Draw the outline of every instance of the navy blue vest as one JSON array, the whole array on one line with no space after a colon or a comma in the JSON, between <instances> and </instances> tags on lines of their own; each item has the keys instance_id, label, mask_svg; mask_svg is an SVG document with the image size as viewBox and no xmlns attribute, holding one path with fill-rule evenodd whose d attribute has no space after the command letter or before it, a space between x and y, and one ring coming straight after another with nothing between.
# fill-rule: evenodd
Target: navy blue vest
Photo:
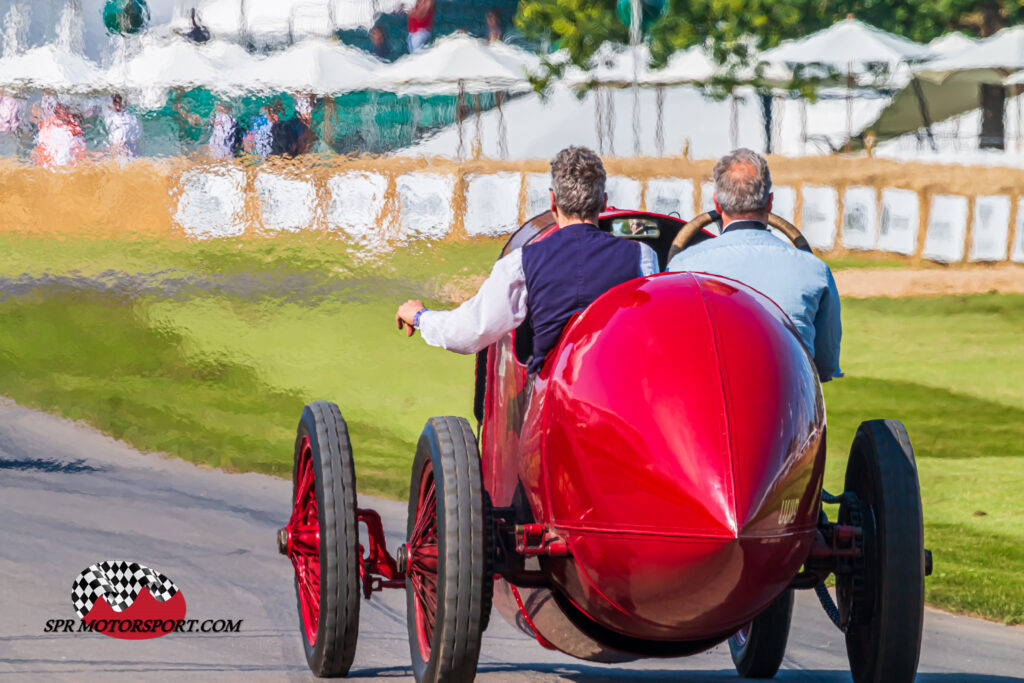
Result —
<instances>
[{"instance_id":1,"label":"navy blue vest","mask_svg":"<svg viewBox=\"0 0 1024 683\"><path fill-rule=\"evenodd\" d=\"M556 344L564 327L574 313L580 312L608 289L642 275L640 245L633 241L615 237L588 224L574 224L560 229L541 241L523 247L522 262L526 282L528 319L533 329L532 354L528 372L536 372L542 367L546 355Z\"/></svg>"}]
</instances>

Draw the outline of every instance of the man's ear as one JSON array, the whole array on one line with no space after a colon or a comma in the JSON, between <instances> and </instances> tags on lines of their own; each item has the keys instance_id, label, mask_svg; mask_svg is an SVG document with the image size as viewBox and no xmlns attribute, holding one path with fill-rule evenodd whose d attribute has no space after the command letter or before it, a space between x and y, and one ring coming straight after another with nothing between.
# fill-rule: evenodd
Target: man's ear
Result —
<instances>
[{"instance_id":1,"label":"man's ear","mask_svg":"<svg viewBox=\"0 0 1024 683\"><path fill-rule=\"evenodd\" d=\"M765 213L771 214L773 206L774 193L769 193L769 196L765 206Z\"/></svg>"},{"instance_id":2,"label":"man's ear","mask_svg":"<svg viewBox=\"0 0 1024 683\"><path fill-rule=\"evenodd\" d=\"M549 189L550 201L550 208L551 212L557 216L557 212L558 212L555 195L553 191Z\"/></svg>"},{"instance_id":3,"label":"man's ear","mask_svg":"<svg viewBox=\"0 0 1024 683\"><path fill-rule=\"evenodd\" d=\"M715 211L721 214L722 212L722 208L717 198L717 192L713 194L713 202Z\"/></svg>"},{"instance_id":4,"label":"man's ear","mask_svg":"<svg viewBox=\"0 0 1024 683\"><path fill-rule=\"evenodd\" d=\"M607 209L608 203L608 196L605 192L602 203L601 212L602 213Z\"/></svg>"}]
</instances>

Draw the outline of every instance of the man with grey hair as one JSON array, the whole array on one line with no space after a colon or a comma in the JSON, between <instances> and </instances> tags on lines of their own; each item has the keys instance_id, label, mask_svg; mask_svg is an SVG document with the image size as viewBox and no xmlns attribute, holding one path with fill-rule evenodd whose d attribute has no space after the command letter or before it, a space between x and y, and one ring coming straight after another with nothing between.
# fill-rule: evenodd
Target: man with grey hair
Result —
<instances>
[{"instance_id":1,"label":"man with grey hair","mask_svg":"<svg viewBox=\"0 0 1024 683\"><path fill-rule=\"evenodd\" d=\"M498 260L477 294L453 311L428 310L420 300L410 300L400 306L396 315L396 325L410 336L419 328L426 343L464 354L474 353L492 344L527 321L532 335L532 354L529 366L530 373L540 370L548 353L556 344L564 327L574 313L580 312L605 291L633 278L656 273L659 269L656 253L648 246L635 241L617 238L597 227L599 214L606 206L606 173L600 158L586 147L569 147L558 153L551 163L550 207L559 228L549 235L512 251Z\"/></svg>"},{"instance_id":2,"label":"man with grey hair","mask_svg":"<svg viewBox=\"0 0 1024 683\"><path fill-rule=\"evenodd\" d=\"M841 335L840 301L833 277L827 265L808 251L800 250L770 234L767 225L772 206L771 178L767 163L761 156L748 149L737 149L724 157L714 166L715 208L721 215L723 229L720 236L689 247L672 259L667 270L701 272L728 277L744 283L771 298L789 317L814 360L821 381L828 381L838 372Z\"/></svg>"}]
</instances>

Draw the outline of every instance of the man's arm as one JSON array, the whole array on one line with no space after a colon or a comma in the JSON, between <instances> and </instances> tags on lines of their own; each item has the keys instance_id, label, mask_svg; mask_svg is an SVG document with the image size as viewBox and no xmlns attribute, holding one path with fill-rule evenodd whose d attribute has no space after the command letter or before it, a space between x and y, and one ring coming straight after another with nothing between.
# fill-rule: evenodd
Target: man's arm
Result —
<instances>
[{"instance_id":1,"label":"man's arm","mask_svg":"<svg viewBox=\"0 0 1024 683\"><path fill-rule=\"evenodd\" d=\"M493 343L516 328L525 320L527 296L521 250L516 250L497 261L490 275L474 296L452 311L426 311L420 314L419 327L422 337L427 344L463 354L475 353ZM421 302L414 300L405 303L399 309L396 319L399 329L408 324L411 332L414 317L423 307Z\"/></svg>"},{"instance_id":2,"label":"man's arm","mask_svg":"<svg viewBox=\"0 0 1024 683\"><path fill-rule=\"evenodd\" d=\"M818 309L814 319L815 335L814 361L822 382L830 381L839 368L840 345L842 334L840 301L836 285L830 270L826 265L825 270L827 287L821 296Z\"/></svg>"}]
</instances>

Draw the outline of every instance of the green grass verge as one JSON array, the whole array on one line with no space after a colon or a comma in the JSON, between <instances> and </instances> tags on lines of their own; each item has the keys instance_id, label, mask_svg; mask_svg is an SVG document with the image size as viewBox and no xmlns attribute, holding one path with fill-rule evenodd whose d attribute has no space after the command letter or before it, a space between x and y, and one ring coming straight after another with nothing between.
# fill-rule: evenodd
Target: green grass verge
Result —
<instances>
[{"instance_id":1,"label":"green grass verge","mask_svg":"<svg viewBox=\"0 0 1024 683\"><path fill-rule=\"evenodd\" d=\"M303 403L320 397L338 402L351 426L361 491L404 498L414 444L427 416L470 413L472 359L425 347L418 339L408 340L393 329L393 309L403 298L425 292L443 301L444 283L485 273L498 248L492 241L406 252L393 258L357 256L344 242L289 236L267 241L158 244L22 240L4 244L6 258L0 272L13 294L0 302L0 378L4 393L24 404L85 421L140 448L226 468L288 475L297 419ZM986 296L844 301L843 379L825 385L830 442L826 479L829 490L840 490L847 450L860 420L891 416L905 421L917 452L925 509L927 545L935 552L935 575L927 581L927 598L937 606L1017 623L1024 622L1024 382L1024 296ZM120 282L115 273L156 274L139 281ZM43 274L75 276L48 285L37 280Z\"/></svg>"}]
</instances>

